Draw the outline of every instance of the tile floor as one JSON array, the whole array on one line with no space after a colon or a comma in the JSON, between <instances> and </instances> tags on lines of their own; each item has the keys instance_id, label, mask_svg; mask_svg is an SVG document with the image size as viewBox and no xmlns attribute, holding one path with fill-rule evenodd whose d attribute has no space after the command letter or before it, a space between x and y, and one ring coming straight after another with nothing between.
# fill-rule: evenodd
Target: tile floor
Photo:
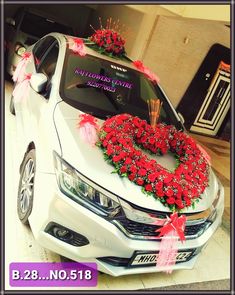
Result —
<instances>
[{"instance_id":1,"label":"tile floor","mask_svg":"<svg viewBox=\"0 0 235 295\"><path fill-rule=\"evenodd\" d=\"M29 229L21 224L18 220L16 210L16 200L18 177L18 165L19 161L15 149L17 149L16 134L16 129L14 116L9 113L9 102L12 89L12 85L6 81L5 88L5 162L5 223L6 227L5 246L5 260L6 290L13 290L14 288L9 286L9 282L8 271L10 262L52 262L61 261L61 257L58 255L40 247L35 241ZM230 279L230 237L228 231L221 226L211 239L197 261L195 268L192 270L183 270L175 271L170 275L163 273L124 276L115 278L104 274L99 275L97 287L91 289L93 290L140 290L161 287L174 286L175 291L180 284L182 291L182 284L188 284L209 281L223 280ZM229 182L230 178L229 169L229 145L225 142L218 142L219 146L211 144L209 151L212 157L212 162L216 170L220 172L222 181L226 184L226 190L227 194L226 201L226 207L229 208ZM199 139L203 146L207 149L207 144L211 142L206 137L194 136ZM46 288L34 288L42 290Z\"/></svg>"}]
</instances>

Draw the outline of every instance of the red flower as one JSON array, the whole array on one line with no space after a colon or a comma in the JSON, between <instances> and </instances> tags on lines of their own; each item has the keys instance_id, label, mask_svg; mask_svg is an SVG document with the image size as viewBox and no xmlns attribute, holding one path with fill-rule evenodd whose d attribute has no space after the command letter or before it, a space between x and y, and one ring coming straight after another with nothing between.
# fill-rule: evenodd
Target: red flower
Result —
<instances>
[{"instance_id":1,"label":"red flower","mask_svg":"<svg viewBox=\"0 0 235 295\"><path fill-rule=\"evenodd\" d=\"M179 209L183 209L184 208L184 204L183 204L182 200L177 200L179 199L175 200L175 203Z\"/></svg>"},{"instance_id":2,"label":"red flower","mask_svg":"<svg viewBox=\"0 0 235 295\"><path fill-rule=\"evenodd\" d=\"M166 126L159 123L155 130L145 121L127 114L123 114L112 117L106 120L101 130L105 131L100 138L103 150L109 157L119 174L123 174L128 173L129 180L143 187L147 192L151 192L155 198L164 199L163 205L169 206L175 204L177 210L179 210L192 205L192 199L198 199L208 185L209 166L202 154L193 141L182 132L178 132L173 126ZM170 173L153 159L149 159L135 144L138 144L140 148L146 149L156 154L158 150L164 153L169 150L177 154L180 164L176 170Z\"/></svg>"},{"instance_id":3,"label":"red flower","mask_svg":"<svg viewBox=\"0 0 235 295\"><path fill-rule=\"evenodd\" d=\"M157 174L156 173L152 173L148 175L148 178L150 182L154 182L156 180L157 176Z\"/></svg>"},{"instance_id":4,"label":"red flower","mask_svg":"<svg viewBox=\"0 0 235 295\"><path fill-rule=\"evenodd\" d=\"M131 173L133 174L128 175L129 180L133 181L135 178L135 174Z\"/></svg>"},{"instance_id":5,"label":"red flower","mask_svg":"<svg viewBox=\"0 0 235 295\"><path fill-rule=\"evenodd\" d=\"M167 189L166 194L165 192L166 196L171 197L172 197L174 193L172 189Z\"/></svg>"},{"instance_id":6,"label":"red flower","mask_svg":"<svg viewBox=\"0 0 235 295\"><path fill-rule=\"evenodd\" d=\"M146 186L145 184L145 190L149 192L152 192L153 190L152 185L151 184L147 184Z\"/></svg>"},{"instance_id":7,"label":"red flower","mask_svg":"<svg viewBox=\"0 0 235 295\"><path fill-rule=\"evenodd\" d=\"M128 172L127 171L127 170L126 166L122 166L120 169L121 174Z\"/></svg>"},{"instance_id":8,"label":"red flower","mask_svg":"<svg viewBox=\"0 0 235 295\"><path fill-rule=\"evenodd\" d=\"M166 200L168 204L174 204L175 203L175 199L172 197L171 197Z\"/></svg>"},{"instance_id":9,"label":"red flower","mask_svg":"<svg viewBox=\"0 0 235 295\"><path fill-rule=\"evenodd\" d=\"M112 158L113 162L117 163L115 162L117 162L121 159L120 158L119 156L115 156Z\"/></svg>"},{"instance_id":10,"label":"red flower","mask_svg":"<svg viewBox=\"0 0 235 295\"><path fill-rule=\"evenodd\" d=\"M128 165L132 163L132 159L130 158L126 158L125 163L126 164Z\"/></svg>"},{"instance_id":11,"label":"red flower","mask_svg":"<svg viewBox=\"0 0 235 295\"><path fill-rule=\"evenodd\" d=\"M138 171L138 175L141 176L145 176L147 173L148 172L144 169L142 168Z\"/></svg>"}]
</instances>

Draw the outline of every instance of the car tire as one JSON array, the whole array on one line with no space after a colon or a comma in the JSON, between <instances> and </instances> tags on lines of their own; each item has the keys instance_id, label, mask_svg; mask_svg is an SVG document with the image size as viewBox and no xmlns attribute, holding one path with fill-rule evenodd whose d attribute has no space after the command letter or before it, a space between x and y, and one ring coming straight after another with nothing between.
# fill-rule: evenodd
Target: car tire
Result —
<instances>
[{"instance_id":1,"label":"car tire","mask_svg":"<svg viewBox=\"0 0 235 295\"><path fill-rule=\"evenodd\" d=\"M12 97L11 95L10 106L9 104L10 113L14 115L15 115L14 99L13 95Z\"/></svg>"},{"instance_id":2,"label":"car tire","mask_svg":"<svg viewBox=\"0 0 235 295\"><path fill-rule=\"evenodd\" d=\"M23 161L22 166L19 183L17 201L17 210L18 216L20 220L23 224L29 224L28 219L32 211L33 206L34 184L35 175L36 169L36 162L35 151L36 150L32 149L26 155Z\"/></svg>"}]
</instances>

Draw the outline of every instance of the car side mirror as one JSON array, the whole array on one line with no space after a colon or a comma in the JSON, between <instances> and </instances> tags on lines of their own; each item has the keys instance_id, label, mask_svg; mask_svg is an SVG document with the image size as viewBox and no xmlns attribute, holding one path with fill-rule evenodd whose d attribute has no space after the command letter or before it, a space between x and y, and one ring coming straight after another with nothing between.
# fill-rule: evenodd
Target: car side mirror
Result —
<instances>
[{"instance_id":1,"label":"car side mirror","mask_svg":"<svg viewBox=\"0 0 235 295\"><path fill-rule=\"evenodd\" d=\"M185 120L182 114L178 112L178 116L182 124L186 123L185 122Z\"/></svg>"},{"instance_id":2,"label":"car side mirror","mask_svg":"<svg viewBox=\"0 0 235 295\"><path fill-rule=\"evenodd\" d=\"M15 26L15 20L13 18L9 17L7 18L6 19L6 23L10 25Z\"/></svg>"},{"instance_id":3,"label":"car side mirror","mask_svg":"<svg viewBox=\"0 0 235 295\"><path fill-rule=\"evenodd\" d=\"M47 80L48 80L46 75L42 73L34 73L36 74L32 74L30 81L30 84L33 89L38 93L39 93L44 90L45 86L46 86Z\"/></svg>"}]
</instances>

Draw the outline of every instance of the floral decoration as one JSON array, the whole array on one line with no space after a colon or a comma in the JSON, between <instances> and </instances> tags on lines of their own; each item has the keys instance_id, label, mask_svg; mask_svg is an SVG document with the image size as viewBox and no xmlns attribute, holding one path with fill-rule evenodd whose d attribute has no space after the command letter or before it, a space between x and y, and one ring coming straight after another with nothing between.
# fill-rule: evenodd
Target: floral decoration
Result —
<instances>
[{"instance_id":1,"label":"floral decoration","mask_svg":"<svg viewBox=\"0 0 235 295\"><path fill-rule=\"evenodd\" d=\"M32 60L32 53L28 52L24 52L26 53L23 53L21 58L13 74L12 79L15 83L18 82L22 82L25 78L25 73L26 67L28 63L28 62Z\"/></svg>"},{"instance_id":2,"label":"floral decoration","mask_svg":"<svg viewBox=\"0 0 235 295\"><path fill-rule=\"evenodd\" d=\"M69 48L70 49L76 54L77 54L83 57L84 56L86 55L86 51L85 47L84 42L81 38L70 38L72 37L68 38Z\"/></svg>"},{"instance_id":3,"label":"floral decoration","mask_svg":"<svg viewBox=\"0 0 235 295\"><path fill-rule=\"evenodd\" d=\"M152 128L146 121L128 114L121 114L110 118L105 121L99 132L99 140L98 144L103 151L106 160L115 167L115 172L121 176L126 177L132 182L142 187L143 192L151 195L155 198L160 201L172 211L178 211L187 207L194 206L199 200L206 187L208 186L209 170L209 165L201 151L194 140L184 132L179 131L172 125L157 124L156 128ZM158 155L163 155L169 152L173 153L176 157L177 167L173 172L163 167L154 160L143 153L142 149L151 153Z\"/></svg>"},{"instance_id":4,"label":"floral decoration","mask_svg":"<svg viewBox=\"0 0 235 295\"><path fill-rule=\"evenodd\" d=\"M145 76L153 82L155 83L159 83L160 81L159 77L151 71L148 67L144 66L144 65L141 61L137 60L138 61L134 61L133 64L136 68L145 74Z\"/></svg>"},{"instance_id":5,"label":"floral decoration","mask_svg":"<svg viewBox=\"0 0 235 295\"><path fill-rule=\"evenodd\" d=\"M125 50L124 45L125 45L125 41L118 32L115 31L111 29L107 29L103 28L103 29L96 30L94 34L88 39L93 42L98 46L100 50L106 53L110 54L114 56L121 56L125 54Z\"/></svg>"},{"instance_id":6,"label":"floral decoration","mask_svg":"<svg viewBox=\"0 0 235 295\"><path fill-rule=\"evenodd\" d=\"M79 115L79 120L77 126L79 129L81 138L87 143L93 146L94 146L98 139L98 134L99 126L96 118L89 114L85 114L85 113Z\"/></svg>"}]
</instances>

